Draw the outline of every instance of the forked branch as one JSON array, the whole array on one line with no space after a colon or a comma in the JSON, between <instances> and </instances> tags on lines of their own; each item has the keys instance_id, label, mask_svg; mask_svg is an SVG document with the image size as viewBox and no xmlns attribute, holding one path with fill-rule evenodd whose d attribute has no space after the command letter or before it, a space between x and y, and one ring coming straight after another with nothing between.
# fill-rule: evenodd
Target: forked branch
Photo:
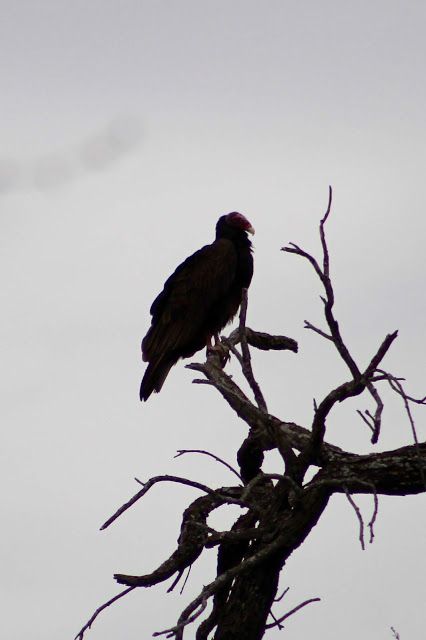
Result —
<instances>
[{"instance_id":1,"label":"forked branch","mask_svg":"<svg viewBox=\"0 0 426 640\"><path fill-rule=\"evenodd\" d=\"M320 222L319 230L322 249L322 268L313 256L294 243L282 248L283 251L301 256L310 262L322 283L325 293L323 298L325 318L329 329L329 334L305 320L305 328L312 330L328 340L332 341L343 360L351 372L353 380L343 385L329 393L316 410L312 430L312 450L309 455L312 456L313 451L317 451L322 442L325 432L325 419L336 401L341 402L347 398L360 393L367 387L377 407L372 415L369 411L359 413L372 431L371 442L375 444L378 440L380 432L383 403L378 391L372 381L376 369L393 341L397 337L397 332L388 335L385 339L363 374L351 354L342 337L339 326L333 311L335 296L330 274L330 260L325 231L325 225L331 212L332 198L332 188L329 186L329 197L326 211Z\"/></svg>"}]
</instances>

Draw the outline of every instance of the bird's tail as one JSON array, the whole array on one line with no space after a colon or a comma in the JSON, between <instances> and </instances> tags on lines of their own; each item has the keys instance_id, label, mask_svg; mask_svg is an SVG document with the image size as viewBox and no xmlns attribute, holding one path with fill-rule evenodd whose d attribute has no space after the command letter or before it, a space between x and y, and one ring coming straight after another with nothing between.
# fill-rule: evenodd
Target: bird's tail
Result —
<instances>
[{"instance_id":1,"label":"bird's tail","mask_svg":"<svg viewBox=\"0 0 426 640\"><path fill-rule=\"evenodd\" d=\"M160 391L171 368L176 363L173 361L164 361L160 359L159 361L149 363L142 380L140 390L140 401L146 401L152 393Z\"/></svg>"}]
</instances>

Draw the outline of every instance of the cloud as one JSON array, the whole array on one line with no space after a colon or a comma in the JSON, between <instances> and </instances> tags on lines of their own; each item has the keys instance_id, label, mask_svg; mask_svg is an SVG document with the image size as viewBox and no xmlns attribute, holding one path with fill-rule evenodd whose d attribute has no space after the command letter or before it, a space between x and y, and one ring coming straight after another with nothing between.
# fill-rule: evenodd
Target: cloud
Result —
<instances>
[{"instance_id":1,"label":"cloud","mask_svg":"<svg viewBox=\"0 0 426 640\"><path fill-rule=\"evenodd\" d=\"M112 120L109 124L85 139L69 147L51 151L28 161L10 157L0 158L0 195L21 190L36 189L44 190L54 188L58 188L82 177L88 173L106 170L132 152L140 145L142 133L140 121L136 118L128 117L120 117Z\"/></svg>"}]
</instances>

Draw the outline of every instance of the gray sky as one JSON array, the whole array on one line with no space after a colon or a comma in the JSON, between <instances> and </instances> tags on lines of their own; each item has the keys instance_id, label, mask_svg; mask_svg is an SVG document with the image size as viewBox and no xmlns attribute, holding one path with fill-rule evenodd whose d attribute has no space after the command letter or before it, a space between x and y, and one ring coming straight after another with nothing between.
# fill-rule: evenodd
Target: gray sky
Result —
<instances>
[{"instance_id":1,"label":"gray sky","mask_svg":"<svg viewBox=\"0 0 426 640\"><path fill-rule=\"evenodd\" d=\"M317 225L326 205L328 184L334 185L335 201L328 231L337 301L336 312L355 359L363 366L389 331L399 328L400 335L385 363L388 369L407 378L413 395L424 395L424 255L426 187L425 3L385 1L362 2L214 1L2 1L0 27L1 146L0 163L0 272L2 276L2 439L0 473L2 490L2 636L12 640L72 638L94 609L117 591L113 572L148 573L174 549L182 509L199 494L180 487L158 487L105 533L97 531L102 522L138 489L133 479L169 472L215 485L232 483L224 469L197 458L172 459L177 448L205 448L233 462L246 430L212 388L191 385L192 374L180 363L173 369L161 394L142 406L137 398L142 367L138 345L148 326L150 303L179 261L213 238L217 217L230 210L243 211L255 227L255 275L250 294L249 325L260 330L286 334L299 340L300 354L254 354L254 364L272 414L309 425L313 402L346 378L346 371L326 342L303 330L303 319L321 324L320 288L307 264L278 250L290 240L318 253ZM281 585L292 589L275 614L279 615L309 597L323 598L288 621L285 632L271 632L267 637L390 640L392 624L406 640L424 635L425 497L381 498L374 545L360 551L356 517L344 499L335 499L305 545L289 561ZM184 594L165 594L166 586L135 592L102 615L87 637L93 640L136 639L173 625L180 610L214 574L214 552L194 568ZM371 452L368 435L354 410L370 406L367 398L338 408L329 423L328 439L353 451ZM409 426L398 402L388 397L380 450L413 442ZM211 518L220 529L225 526L233 512ZM416 411L419 439L425 438L424 417ZM368 521L373 500L358 499Z\"/></svg>"}]
</instances>

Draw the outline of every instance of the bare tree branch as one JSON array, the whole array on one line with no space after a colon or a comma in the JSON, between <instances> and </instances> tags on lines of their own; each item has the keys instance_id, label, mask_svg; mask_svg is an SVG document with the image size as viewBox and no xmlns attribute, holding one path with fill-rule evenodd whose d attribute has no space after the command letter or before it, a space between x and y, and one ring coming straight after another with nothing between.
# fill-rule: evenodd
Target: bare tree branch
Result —
<instances>
[{"instance_id":1,"label":"bare tree branch","mask_svg":"<svg viewBox=\"0 0 426 640\"><path fill-rule=\"evenodd\" d=\"M394 331L393 333L387 335L380 346L376 353L371 360L364 373L364 377L369 380L374 374L377 368L385 356L393 342L398 336L398 331Z\"/></svg>"},{"instance_id":2,"label":"bare tree branch","mask_svg":"<svg viewBox=\"0 0 426 640\"><path fill-rule=\"evenodd\" d=\"M243 289L241 306L240 311L240 320L239 324L242 355L242 370L252 390L258 407L267 413L267 406L259 385L254 376L252 368L250 351L248 346L246 333L245 329L248 300L247 289Z\"/></svg>"},{"instance_id":3,"label":"bare tree branch","mask_svg":"<svg viewBox=\"0 0 426 640\"><path fill-rule=\"evenodd\" d=\"M197 621L211 602L212 608L206 619L196 623L195 640L207 640L215 628L215 640L261 640L266 629L281 627L283 621L318 598L309 598L279 618L271 611L274 601L279 601L287 591L277 598L280 574L288 558L304 541L320 518L332 494L345 494L357 516L361 546L365 549L365 527L369 530L369 543L374 541L374 526L378 513L378 495L410 495L426 491L426 443L419 443L410 404L426 405L426 396L418 399L408 395L398 378L379 368L397 336L396 331L386 336L366 367L360 367L344 341L334 310L335 294L330 272L330 255L324 228L331 214L332 190L330 186L327 208L318 226L323 257L319 260L293 242L281 250L300 256L310 263L321 283L326 327L325 331L305 320L305 327L332 342L352 376L327 392L321 401L313 403L313 416L310 429L268 414L263 392L253 373L249 346L263 350L298 350L297 342L285 336L254 331L246 326L247 290L243 292L239 325L228 337L222 337L216 348L208 350L206 362L188 364L187 368L203 374L193 382L213 386L239 418L245 422L247 432L236 456L240 471L219 457L203 449L179 449L175 458L191 452L206 455L223 465L238 478L238 486L213 488L199 482L176 476L156 476L145 483L137 480L143 487L105 522L102 529L107 527L159 482L173 482L201 490L204 494L192 502L183 513L177 546L168 558L150 573L142 575L114 574L118 583L126 585L125 590L98 608L76 638L80 640L101 611L137 587L149 587L175 577L168 591L173 590L187 570L185 584L192 566L205 549L218 547L216 575L183 610L174 626L154 634L181 640L189 625ZM367 391L373 399L374 408L357 412L371 431L373 444L379 440L384 403L378 390L383 380L402 398L415 444L394 450L358 455L325 441L328 418L336 405ZM218 531L206 523L213 510L228 504L236 504L245 510L228 530ZM223 369L230 353L235 355L254 396L253 402ZM354 493L373 495L373 513L366 527L361 511L353 498ZM277 449L282 459L278 473L263 473L265 452ZM308 471L316 474L308 483L305 478ZM266 624L269 613L275 622Z\"/></svg>"},{"instance_id":4,"label":"bare tree branch","mask_svg":"<svg viewBox=\"0 0 426 640\"><path fill-rule=\"evenodd\" d=\"M364 533L364 523L362 515L360 510L351 496L349 491L346 486L344 488L345 494L349 502L354 510L356 515L359 522L359 538L362 550L365 550Z\"/></svg>"},{"instance_id":5,"label":"bare tree branch","mask_svg":"<svg viewBox=\"0 0 426 640\"><path fill-rule=\"evenodd\" d=\"M328 249L325 236L325 232L324 228L327 220L331 211L332 199L332 188L333 187L329 186L329 198L327 208L325 213L323 217L320 222L320 234L321 242L323 250L323 274L328 280L330 276L329 271L329 256Z\"/></svg>"},{"instance_id":6,"label":"bare tree branch","mask_svg":"<svg viewBox=\"0 0 426 640\"><path fill-rule=\"evenodd\" d=\"M308 486L324 481L334 485L334 492L343 492L342 486L346 484L352 493L360 493L390 495L414 495L425 491L423 476L426 471L426 443L419 443L418 447L411 445L394 450L364 455L352 454L345 458L332 462L318 472Z\"/></svg>"},{"instance_id":7,"label":"bare tree branch","mask_svg":"<svg viewBox=\"0 0 426 640\"><path fill-rule=\"evenodd\" d=\"M204 450L192 449L183 449L177 451L177 454L173 457L177 458L185 454L190 453L196 453L205 455L210 457L214 459L223 465L241 480L241 475L228 463L219 457L212 453Z\"/></svg>"},{"instance_id":8,"label":"bare tree branch","mask_svg":"<svg viewBox=\"0 0 426 640\"><path fill-rule=\"evenodd\" d=\"M334 341L333 340L332 336L322 330L313 325L309 321L305 320L304 323L304 328L311 330L317 333L328 340Z\"/></svg>"},{"instance_id":9,"label":"bare tree branch","mask_svg":"<svg viewBox=\"0 0 426 640\"><path fill-rule=\"evenodd\" d=\"M295 340L286 336L278 335L272 335L264 332L254 331L248 327L245 327L245 332L248 344L253 347L263 351L276 350L289 350L295 353L298 353L298 345Z\"/></svg>"},{"instance_id":10,"label":"bare tree branch","mask_svg":"<svg viewBox=\"0 0 426 640\"><path fill-rule=\"evenodd\" d=\"M121 592L115 596L110 599L99 607L96 610L87 622L77 634L73 640L83 640L84 635L86 631L90 629L92 625L100 613L115 602L122 598L135 589L136 587L132 586L125 589Z\"/></svg>"},{"instance_id":11,"label":"bare tree branch","mask_svg":"<svg viewBox=\"0 0 426 640\"><path fill-rule=\"evenodd\" d=\"M316 272L322 283L326 294L323 298L325 317L330 330L331 339L342 358L348 367L354 379L360 377L360 371L344 342L341 335L338 323L335 318L333 313L334 299L334 292L330 277L330 269L329 254L325 234L325 224L331 212L332 196L332 189L330 185L328 203L326 211L320 222L320 235L323 253L323 269L321 269L316 259L311 255L293 243L290 243L290 247L283 247L282 250L289 253L293 253L307 259L311 264ZM313 328L324 337L329 337L323 331Z\"/></svg>"},{"instance_id":12,"label":"bare tree branch","mask_svg":"<svg viewBox=\"0 0 426 640\"><path fill-rule=\"evenodd\" d=\"M227 498L217 492L196 499L185 511L182 518L181 531L178 542L178 547L167 560L151 573L140 576L121 574L114 574L116 581L127 586L150 587L166 580L176 573L180 572L193 564L200 554L208 541L208 529L205 525L207 518L212 511L227 502ZM229 494L241 495L241 488L229 489Z\"/></svg>"},{"instance_id":13,"label":"bare tree branch","mask_svg":"<svg viewBox=\"0 0 426 640\"><path fill-rule=\"evenodd\" d=\"M377 517L378 511L378 498L377 493L374 486L374 495L373 493L374 501L374 508L372 516L367 526L369 526L368 527L370 531L370 541L369 539L370 544L372 544L375 536L374 535L374 525Z\"/></svg>"},{"instance_id":14,"label":"bare tree branch","mask_svg":"<svg viewBox=\"0 0 426 640\"><path fill-rule=\"evenodd\" d=\"M411 401L422 405L424 401L417 401L407 396L401 383L398 379L382 370L378 369L379 373L387 376L390 387L402 397L407 415L409 420L414 441L419 460L420 473L426 490L426 476L421 461L421 454L415 424L408 401Z\"/></svg>"},{"instance_id":15,"label":"bare tree branch","mask_svg":"<svg viewBox=\"0 0 426 640\"><path fill-rule=\"evenodd\" d=\"M121 506L100 528L100 530L104 530L109 526L120 516L148 492L151 487L159 482L173 482L193 487L201 490L206 493L215 495L217 492L205 485L182 477L167 475L163 475L161 476L157 476L150 479L145 483L135 478L135 479L139 484L143 484L143 488L138 492L128 501Z\"/></svg>"},{"instance_id":16,"label":"bare tree branch","mask_svg":"<svg viewBox=\"0 0 426 640\"><path fill-rule=\"evenodd\" d=\"M167 639L175 636L178 640L182 637L182 632L185 626L191 623L198 618L205 609L207 605L208 599L207 597L202 599L202 600L198 606L198 610L197 610L186 618L182 620L175 626L169 629L162 631L153 633L153 637L157 637L162 635L166 635Z\"/></svg>"},{"instance_id":17,"label":"bare tree branch","mask_svg":"<svg viewBox=\"0 0 426 640\"><path fill-rule=\"evenodd\" d=\"M279 619L275 620L273 624L267 624L265 628L270 629L276 626L280 626L282 622L304 607L311 603L320 601L322 600L318 597L312 598L305 601L298 605L282 616Z\"/></svg>"},{"instance_id":18,"label":"bare tree branch","mask_svg":"<svg viewBox=\"0 0 426 640\"><path fill-rule=\"evenodd\" d=\"M281 594L281 595L275 598L274 597L274 602L279 602L283 599L290 589L290 587L286 587Z\"/></svg>"},{"instance_id":19,"label":"bare tree branch","mask_svg":"<svg viewBox=\"0 0 426 640\"><path fill-rule=\"evenodd\" d=\"M180 617L177 624L173 629L173 634L178 638L178 630L182 628L190 621L193 621L191 617L206 600L216 593L233 579L251 570L262 563L284 545L287 548L289 544L288 534L284 533L279 535L269 543L264 545L257 551L237 565L221 574L209 584L205 586L197 597L185 608ZM324 503L322 499L317 503L321 510L325 507L328 497ZM315 523L309 523L311 527ZM324 492L321 497L325 497ZM301 519L305 520L304 515Z\"/></svg>"}]
</instances>

